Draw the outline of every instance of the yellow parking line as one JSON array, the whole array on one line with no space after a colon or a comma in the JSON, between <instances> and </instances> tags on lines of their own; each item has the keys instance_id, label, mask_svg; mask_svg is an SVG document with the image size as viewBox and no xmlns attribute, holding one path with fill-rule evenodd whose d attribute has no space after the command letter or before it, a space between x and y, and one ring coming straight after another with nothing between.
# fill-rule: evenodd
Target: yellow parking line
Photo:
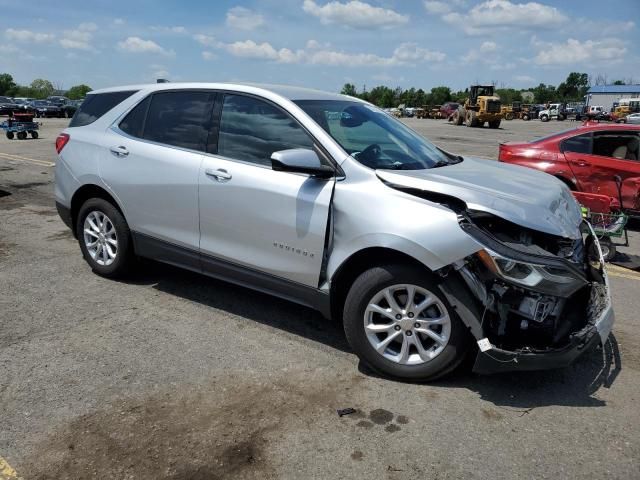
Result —
<instances>
[{"instance_id":1,"label":"yellow parking line","mask_svg":"<svg viewBox=\"0 0 640 480\"><path fill-rule=\"evenodd\" d=\"M0 152L0 158L16 161L20 161L34 164L39 166L52 167L56 164L53 162L46 161L10 154Z\"/></svg>"},{"instance_id":2,"label":"yellow parking line","mask_svg":"<svg viewBox=\"0 0 640 480\"><path fill-rule=\"evenodd\" d=\"M12 468L4 458L0 456L0 480L18 480L22 479L18 475L16 471Z\"/></svg>"},{"instance_id":3,"label":"yellow parking line","mask_svg":"<svg viewBox=\"0 0 640 480\"><path fill-rule=\"evenodd\" d=\"M609 271L611 272L608 272L609 277L615 277L629 279L640 281L640 275L632 275L621 273L616 272L618 271L612 271L614 272Z\"/></svg>"}]
</instances>

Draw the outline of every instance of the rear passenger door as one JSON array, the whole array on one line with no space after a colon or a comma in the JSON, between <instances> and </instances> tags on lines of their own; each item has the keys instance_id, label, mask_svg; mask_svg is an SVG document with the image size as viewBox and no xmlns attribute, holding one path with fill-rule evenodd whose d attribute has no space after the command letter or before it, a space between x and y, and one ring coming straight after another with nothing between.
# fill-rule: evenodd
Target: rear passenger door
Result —
<instances>
[{"instance_id":1,"label":"rear passenger door","mask_svg":"<svg viewBox=\"0 0 640 480\"><path fill-rule=\"evenodd\" d=\"M298 122L279 107L260 98L238 94L225 94L215 110L221 110L217 145L211 145L216 154L205 155L199 179L200 189L200 225L203 268L214 274L219 268L230 268L228 264L244 267L311 287L318 287L324 252L329 209L334 184L333 179L321 179L302 174L277 171L272 170L270 156L275 151L296 148L315 149L314 140Z\"/></svg>"},{"instance_id":2,"label":"rear passenger door","mask_svg":"<svg viewBox=\"0 0 640 480\"><path fill-rule=\"evenodd\" d=\"M616 129L597 131L568 139L563 142L562 149L582 191L590 193L604 194L618 199L618 190L614 177L619 175L623 181L621 190L623 206L629 209L640 210L640 163L638 159L638 150L639 138L637 132Z\"/></svg>"},{"instance_id":3,"label":"rear passenger door","mask_svg":"<svg viewBox=\"0 0 640 480\"><path fill-rule=\"evenodd\" d=\"M153 254L161 259L170 261L167 244L186 247L194 251L193 261L196 268L199 245L198 192L198 177L212 122L212 115L215 93L208 91L177 90L157 92L147 97L139 103L116 125L107 132L107 149L100 166L103 179L116 195L123 206L127 220L138 241L148 241L163 249Z\"/></svg>"}]
</instances>

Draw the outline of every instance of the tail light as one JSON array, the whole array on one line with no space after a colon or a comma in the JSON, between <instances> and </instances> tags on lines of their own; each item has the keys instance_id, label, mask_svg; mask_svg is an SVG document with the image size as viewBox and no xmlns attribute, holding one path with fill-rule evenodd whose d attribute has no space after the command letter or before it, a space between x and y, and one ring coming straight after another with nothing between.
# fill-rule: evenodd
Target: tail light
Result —
<instances>
[{"instance_id":1,"label":"tail light","mask_svg":"<svg viewBox=\"0 0 640 480\"><path fill-rule=\"evenodd\" d=\"M56 139L55 143L55 147L58 154L61 152L70 139L69 135L65 133L60 133Z\"/></svg>"}]
</instances>

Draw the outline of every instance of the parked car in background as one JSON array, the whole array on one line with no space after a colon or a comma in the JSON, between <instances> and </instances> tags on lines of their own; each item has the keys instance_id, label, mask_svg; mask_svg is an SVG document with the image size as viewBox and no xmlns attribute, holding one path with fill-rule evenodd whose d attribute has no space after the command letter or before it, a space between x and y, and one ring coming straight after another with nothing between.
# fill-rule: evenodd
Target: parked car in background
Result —
<instances>
[{"instance_id":1,"label":"parked car in background","mask_svg":"<svg viewBox=\"0 0 640 480\"><path fill-rule=\"evenodd\" d=\"M445 102L440 109L441 114L443 118L447 119L455 112L459 109L460 105L459 103L455 102Z\"/></svg>"},{"instance_id":2,"label":"parked car in background","mask_svg":"<svg viewBox=\"0 0 640 480\"><path fill-rule=\"evenodd\" d=\"M31 106L31 102L35 99L23 97L17 97L13 99L13 100L19 111L19 112L23 113L32 112L33 110Z\"/></svg>"},{"instance_id":3,"label":"parked car in background","mask_svg":"<svg viewBox=\"0 0 640 480\"><path fill-rule=\"evenodd\" d=\"M18 107L10 97L0 96L0 115L7 116L11 115L13 111L17 109Z\"/></svg>"},{"instance_id":4,"label":"parked car in background","mask_svg":"<svg viewBox=\"0 0 640 480\"><path fill-rule=\"evenodd\" d=\"M170 83L92 91L56 142L55 198L59 214L76 237L85 260L93 271L108 278L124 275L138 254L308 305L343 323L348 342L363 362L386 375L411 380L430 380L452 372L470 352L476 355L475 370L482 373L562 367L608 338L614 319L604 262L595 236L565 184L537 171L447 153L376 107L355 98L296 87L195 83Z\"/></svg>"},{"instance_id":5,"label":"parked car in background","mask_svg":"<svg viewBox=\"0 0 640 480\"><path fill-rule=\"evenodd\" d=\"M82 104L83 100L71 100L63 107L63 111L66 118L72 118L79 106Z\"/></svg>"},{"instance_id":6,"label":"parked car in background","mask_svg":"<svg viewBox=\"0 0 640 480\"><path fill-rule=\"evenodd\" d=\"M632 113L634 114L627 115L624 119L623 123L634 124L640 124L640 113Z\"/></svg>"},{"instance_id":7,"label":"parked car in background","mask_svg":"<svg viewBox=\"0 0 640 480\"><path fill-rule=\"evenodd\" d=\"M525 143L512 142L501 144L499 148L499 161L529 167L546 172L560 179L573 190L610 196L617 202L618 192L615 177L619 176L622 180L622 193L623 209L640 213L640 126L619 124L601 124L594 122L587 122L581 126L557 133Z\"/></svg>"},{"instance_id":8,"label":"parked car in background","mask_svg":"<svg viewBox=\"0 0 640 480\"><path fill-rule=\"evenodd\" d=\"M36 117L41 118L52 117L56 117L60 118L65 116L62 108L49 102L45 100L35 100L30 104L33 110Z\"/></svg>"},{"instance_id":9,"label":"parked car in background","mask_svg":"<svg viewBox=\"0 0 640 480\"><path fill-rule=\"evenodd\" d=\"M52 104L61 107L63 107L69 103L70 101L71 100L66 97L62 96L49 96L46 100L50 102Z\"/></svg>"}]
</instances>

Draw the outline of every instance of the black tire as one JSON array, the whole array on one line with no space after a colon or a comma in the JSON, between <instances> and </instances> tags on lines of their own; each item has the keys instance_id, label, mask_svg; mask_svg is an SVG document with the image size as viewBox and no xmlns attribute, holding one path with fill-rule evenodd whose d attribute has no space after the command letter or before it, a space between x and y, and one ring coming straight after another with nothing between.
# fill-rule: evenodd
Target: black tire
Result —
<instances>
[{"instance_id":1,"label":"black tire","mask_svg":"<svg viewBox=\"0 0 640 480\"><path fill-rule=\"evenodd\" d=\"M21 131L17 133L17 136L18 140L25 140L27 137L27 133L23 131Z\"/></svg>"},{"instance_id":2,"label":"black tire","mask_svg":"<svg viewBox=\"0 0 640 480\"><path fill-rule=\"evenodd\" d=\"M547 122L549 119L548 115L545 114L540 116L540 120L543 122Z\"/></svg>"},{"instance_id":3,"label":"black tire","mask_svg":"<svg viewBox=\"0 0 640 480\"><path fill-rule=\"evenodd\" d=\"M37 131L31 131L31 137L34 139L38 139L39 135Z\"/></svg>"},{"instance_id":4,"label":"black tire","mask_svg":"<svg viewBox=\"0 0 640 480\"><path fill-rule=\"evenodd\" d=\"M509 121L514 119L515 118L514 113L510 112L507 112L505 115L505 120L507 120Z\"/></svg>"},{"instance_id":5,"label":"black tire","mask_svg":"<svg viewBox=\"0 0 640 480\"><path fill-rule=\"evenodd\" d=\"M529 115L528 114L524 114L522 117L522 120L527 121L531 120L530 119Z\"/></svg>"},{"instance_id":6,"label":"black tire","mask_svg":"<svg viewBox=\"0 0 640 480\"><path fill-rule=\"evenodd\" d=\"M412 381L427 381L439 378L454 370L464 359L470 348L470 335L460 319L441 293L433 276L422 270L408 265L393 264L375 267L362 273L353 283L345 301L343 322L347 340L360 359L374 370L386 376ZM436 357L429 361L415 365L403 365L386 358L377 352L367 338L364 326L365 310L370 300L380 291L395 284L410 284L427 289L436 296L445 307L451 320L451 329L448 343Z\"/></svg>"},{"instance_id":7,"label":"black tire","mask_svg":"<svg viewBox=\"0 0 640 480\"><path fill-rule=\"evenodd\" d=\"M502 120L495 120L489 122L489 127L492 129L496 129L500 127L501 121Z\"/></svg>"},{"instance_id":8,"label":"black tire","mask_svg":"<svg viewBox=\"0 0 640 480\"><path fill-rule=\"evenodd\" d=\"M7 131L6 134L7 139L12 140L14 137L14 133L10 131Z\"/></svg>"},{"instance_id":9,"label":"black tire","mask_svg":"<svg viewBox=\"0 0 640 480\"><path fill-rule=\"evenodd\" d=\"M81 251L85 260L96 274L110 278L115 278L125 276L129 271L133 263L134 257L133 246L129 227L125 219L118 209L108 201L101 198L93 198L86 201L80 209L76 223L76 231ZM116 232L118 245L115 260L109 265L101 265L91 257L85 244L84 235L84 223L87 216L94 211L101 212L107 216L115 228Z\"/></svg>"}]
</instances>

